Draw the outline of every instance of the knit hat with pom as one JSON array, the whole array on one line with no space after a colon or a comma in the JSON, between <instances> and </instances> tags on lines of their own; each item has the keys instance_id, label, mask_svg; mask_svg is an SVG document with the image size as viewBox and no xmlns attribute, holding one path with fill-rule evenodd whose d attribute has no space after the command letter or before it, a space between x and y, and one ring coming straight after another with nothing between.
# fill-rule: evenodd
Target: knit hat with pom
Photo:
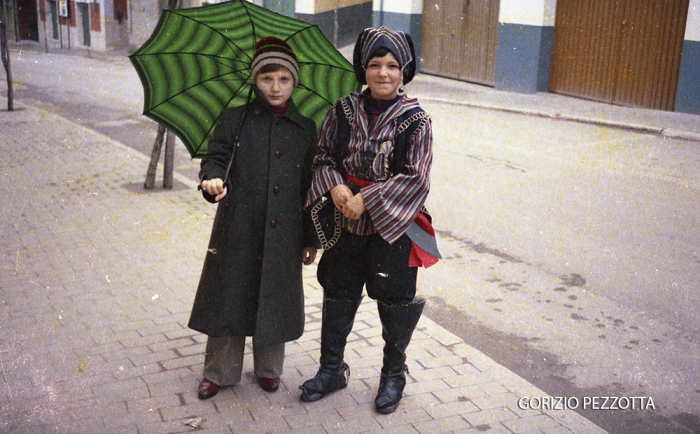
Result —
<instances>
[{"instance_id":1,"label":"knit hat with pom","mask_svg":"<svg viewBox=\"0 0 700 434\"><path fill-rule=\"evenodd\" d=\"M279 65L284 67L289 70L293 77L295 88L298 83L299 77L298 66L296 56L290 46L284 41L275 37L266 37L261 39L256 43L254 56L251 65L251 77L254 83L256 75L260 72L261 68L267 65Z\"/></svg>"}]
</instances>

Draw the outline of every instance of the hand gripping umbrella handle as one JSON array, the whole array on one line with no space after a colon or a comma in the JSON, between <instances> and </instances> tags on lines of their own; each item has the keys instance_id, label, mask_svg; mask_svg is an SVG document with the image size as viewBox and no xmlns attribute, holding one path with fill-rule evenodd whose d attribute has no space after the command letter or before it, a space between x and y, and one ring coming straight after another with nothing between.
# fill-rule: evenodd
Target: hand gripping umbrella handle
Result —
<instances>
[{"instance_id":1,"label":"hand gripping umbrella handle","mask_svg":"<svg viewBox=\"0 0 700 434\"><path fill-rule=\"evenodd\" d=\"M253 90L253 86L251 85L243 112L241 116L238 127L234 136L232 149L230 158L227 167L223 181L224 187L228 181L233 163L234 162L236 149L239 145L239 139L246 116L250 102ZM197 188L198 190L202 190L201 183Z\"/></svg>"}]
</instances>

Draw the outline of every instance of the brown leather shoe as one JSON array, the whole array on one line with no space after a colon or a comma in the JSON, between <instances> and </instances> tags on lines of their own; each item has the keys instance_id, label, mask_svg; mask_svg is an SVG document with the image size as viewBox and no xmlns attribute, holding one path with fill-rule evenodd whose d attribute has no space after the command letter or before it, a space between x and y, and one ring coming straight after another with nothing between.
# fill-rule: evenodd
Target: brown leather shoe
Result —
<instances>
[{"instance_id":1,"label":"brown leather shoe","mask_svg":"<svg viewBox=\"0 0 700 434\"><path fill-rule=\"evenodd\" d=\"M214 396L218 393L219 389L218 385L206 379L202 379L199 385L198 389L198 393L199 399L205 400Z\"/></svg>"},{"instance_id":2,"label":"brown leather shoe","mask_svg":"<svg viewBox=\"0 0 700 434\"><path fill-rule=\"evenodd\" d=\"M275 392L279 389L280 379L281 378L259 378L258 382L259 382L260 387L267 392Z\"/></svg>"}]
</instances>

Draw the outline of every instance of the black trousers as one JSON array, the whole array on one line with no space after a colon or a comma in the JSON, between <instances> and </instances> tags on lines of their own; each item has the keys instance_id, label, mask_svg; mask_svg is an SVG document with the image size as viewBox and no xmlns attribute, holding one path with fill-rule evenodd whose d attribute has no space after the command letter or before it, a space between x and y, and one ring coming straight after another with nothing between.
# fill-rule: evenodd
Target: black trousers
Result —
<instances>
[{"instance_id":1,"label":"black trousers","mask_svg":"<svg viewBox=\"0 0 700 434\"><path fill-rule=\"evenodd\" d=\"M413 301L416 291L417 268L407 266L412 244L405 234L391 245L378 234L362 236L343 231L336 245L323 253L317 271L317 278L324 290L325 297L335 299L358 300L361 296L365 285L369 297L387 304L399 304Z\"/></svg>"}]
</instances>

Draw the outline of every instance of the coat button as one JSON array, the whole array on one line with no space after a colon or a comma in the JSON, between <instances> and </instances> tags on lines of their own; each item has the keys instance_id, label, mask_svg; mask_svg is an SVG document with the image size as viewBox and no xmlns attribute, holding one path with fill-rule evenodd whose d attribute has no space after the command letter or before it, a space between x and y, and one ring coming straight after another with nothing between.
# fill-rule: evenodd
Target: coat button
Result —
<instances>
[{"instance_id":1,"label":"coat button","mask_svg":"<svg viewBox=\"0 0 700 434\"><path fill-rule=\"evenodd\" d=\"M280 192L280 187L277 185L275 185L273 189L273 192L276 194Z\"/></svg>"},{"instance_id":2,"label":"coat button","mask_svg":"<svg viewBox=\"0 0 700 434\"><path fill-rule=\"evenodd\" d=\"M270 227L275 228L277 225L277 221L278 220L274 219L270 221Z\"/></svg>"},{"instance_id":3,"label":"coat button","mask_svg":"<svg viewBox=\"0 0 700 434\"><path fill-rule=\"evenodd\" d=\"M278 116L278 118L276 118L275 123L276 125L280 125L281 124L281 120Z\"/></svg>"},{"instance_id":4,"label":"coat button","mask_svg":"<svg viewBox=\"0 0 700 434\"><path fill-rule=\"evenodd\" d=\"M279 158L283 155L281 151L279 151L279 150L275 152L275 157Z\"/></svg>"}]
</instances>

